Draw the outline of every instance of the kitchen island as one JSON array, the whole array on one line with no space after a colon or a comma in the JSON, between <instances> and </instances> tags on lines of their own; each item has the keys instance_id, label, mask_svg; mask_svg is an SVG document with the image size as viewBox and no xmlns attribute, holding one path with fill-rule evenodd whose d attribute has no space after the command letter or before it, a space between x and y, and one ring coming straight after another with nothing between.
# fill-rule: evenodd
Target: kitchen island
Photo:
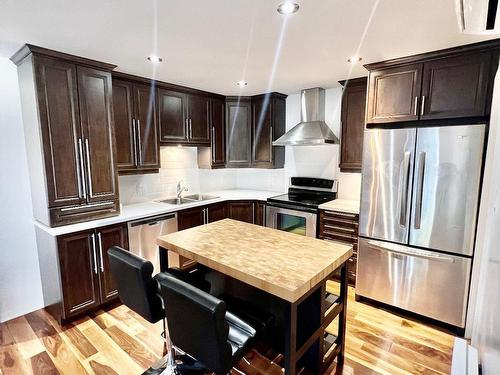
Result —
<instances>
[{"instance_id":1,"label":"kitchen island","mask_svg":"<svg viewBox=\"0 0 500 375\"><path fill-rule=\"evenodd\" d=\"M159 237L156 242L160 247L163 268L168 267L167 251L172 251L219 272L227 277L226 288L229 293L273 314L276 320L276 330L273 338L267 341L284 353L284 365L286 374L294 374L304 366L315 373L322 373L336 357L339 365L343 365L344 357L347 292L346 262L352 254L352 247L311 238L229 219L225 219L215 222ZM341 270L341 291L339 296L326 294L326 282L336 270ZM335 318L339 319L337 337L332 337L325 333L325 329Z\"/></svg>"}]
</instances>

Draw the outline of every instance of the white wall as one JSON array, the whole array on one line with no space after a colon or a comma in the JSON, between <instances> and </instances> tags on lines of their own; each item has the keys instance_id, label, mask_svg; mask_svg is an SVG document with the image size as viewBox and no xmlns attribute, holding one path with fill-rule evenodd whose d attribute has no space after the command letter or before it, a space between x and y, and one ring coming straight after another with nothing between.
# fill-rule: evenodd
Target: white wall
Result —
<instances>
[{"instance_id":1,"label":"white wall","mask_svg":"<svg viewBox=\"0 0 500 375\"><path fill-rule=\"evenodd\" d=\"M495 88L490 126L489 137L478 226L475 259L472 280L467 327L471 332L472 345L479 349L480 359L482 366L483 374L488 375L498 374L500 367L500 319L499 314L500 308L500 174L497 169L500 164L500 106L500 73L498 73L495 82Z\"/></svg>"},{"instance_id":2,"label":"white wall","mask_svg":"<svg viewBox=\"0 0 500 375\"><path fill-rule=\"evenodd\" d=\"M43 302L34 227L32 221L33 214L32 210L29 179L20 103L19 90L16 67L7 58L0 58L0 125L2 132L0 139L0 163L1 167L0 200L1 215L0 216L0 322L43 307Z\"/></svg>"}]
</instances>

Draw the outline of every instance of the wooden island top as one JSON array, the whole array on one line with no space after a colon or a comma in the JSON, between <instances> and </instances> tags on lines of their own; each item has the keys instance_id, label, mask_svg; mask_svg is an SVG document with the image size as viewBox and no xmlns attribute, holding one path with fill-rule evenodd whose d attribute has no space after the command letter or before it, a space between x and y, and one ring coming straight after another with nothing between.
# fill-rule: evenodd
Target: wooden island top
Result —
<instances>
[{"instance_id":1,"label":"wooden island top","mask_svg":"<svg viewBox=\"0 0 500 375\"><path fill-rule=\"evenodd\" d=\"M162 236L157 239L157 244L161 247L196 261L208 267L286 300L294 303L352 256L352 246L329 242L230 219L225 219L219 221Z\"/></svg>"}]
</instances>

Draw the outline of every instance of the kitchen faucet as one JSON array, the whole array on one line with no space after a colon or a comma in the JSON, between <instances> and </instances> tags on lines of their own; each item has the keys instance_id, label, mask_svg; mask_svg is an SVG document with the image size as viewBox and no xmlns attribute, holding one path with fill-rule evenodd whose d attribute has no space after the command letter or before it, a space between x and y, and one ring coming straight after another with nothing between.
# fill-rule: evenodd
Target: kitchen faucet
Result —
<instances>
[{"instance_id":1,"label":"kitchen faucet","mask_svg":"<svg viewBox=\"0 0 500 375\"><path fill-rule=\"evenodd\" d=\"M180 199L182 194L184 191L188 191L188 189L187 187L183 185L183 181L182 179L178 181L176 189L177 193L177 198Z\"/></svg>"}]
</instances>

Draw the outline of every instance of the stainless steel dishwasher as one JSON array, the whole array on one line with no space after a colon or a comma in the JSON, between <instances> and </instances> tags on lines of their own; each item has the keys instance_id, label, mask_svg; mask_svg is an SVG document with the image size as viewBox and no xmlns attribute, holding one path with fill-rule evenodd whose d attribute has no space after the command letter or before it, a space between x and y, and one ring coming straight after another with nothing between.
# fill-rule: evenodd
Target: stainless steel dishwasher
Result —
<instances>
[{"instance_id":1,"label":"stainless steel dishwasher","mask_svg":"<svg viewBox=\"0 0 500 375\"><path fill-rule=\"evenodd\" d=\"M156 243L156 239L160 236L178 231L177 218L177 213L170 213L168 214L160 215L146 218L129 222L128 224L129 246L132 253L151 261L154 267L154 273L160 272L159 248Z\"/></svg>"}]
</instances>

